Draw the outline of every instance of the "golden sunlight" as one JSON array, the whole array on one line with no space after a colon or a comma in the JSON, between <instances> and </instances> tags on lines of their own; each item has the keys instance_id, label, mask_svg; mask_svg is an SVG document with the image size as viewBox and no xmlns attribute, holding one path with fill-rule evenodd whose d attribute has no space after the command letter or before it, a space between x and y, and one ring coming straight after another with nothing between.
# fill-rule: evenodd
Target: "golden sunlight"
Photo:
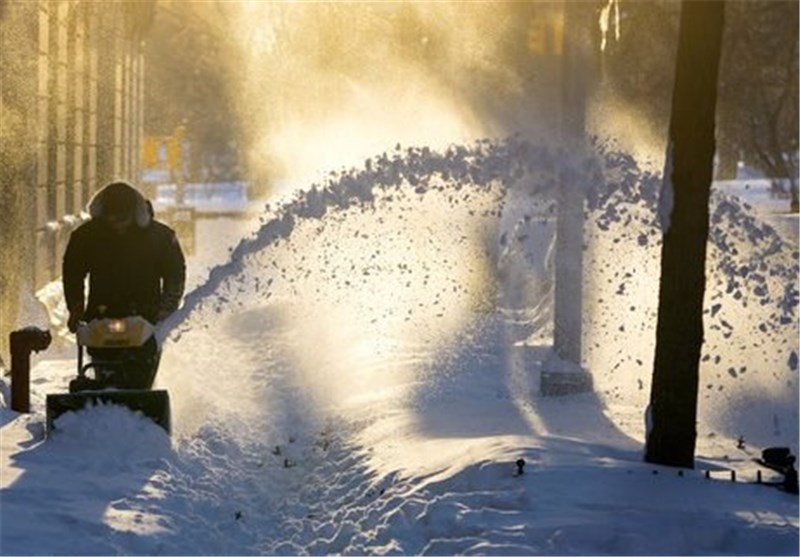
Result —
<instances>
[{"instance_id":1,"label":"golden sunlight","mask_svg":"<svg viewBox=\"0 0 800 557\"><path fill-rule=\"evenodd\" d=\"M244 87L237 100L255 138L250 163L281 183L302 184L331 170L360 164L364 159L398 145L424 145L436 148L497 133L490 122L478 120L464 97L470 94L462 85L472 71L492 69L495 47L511 16L484 4L344 3L273 3L239 2L228 6L236 28L244 30L236 36Z\"/></svg>"}]
</instances>

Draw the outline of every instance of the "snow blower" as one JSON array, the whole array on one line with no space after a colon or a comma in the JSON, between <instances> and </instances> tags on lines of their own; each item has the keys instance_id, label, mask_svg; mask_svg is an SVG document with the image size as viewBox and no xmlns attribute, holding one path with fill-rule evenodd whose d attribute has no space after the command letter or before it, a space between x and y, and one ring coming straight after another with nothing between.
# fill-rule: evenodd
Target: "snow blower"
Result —
<instances>
[{"instance_id":1,"label":"snow blower","mask_svg":"<svg viewBox=\"0 0 800 557\"><path fill-rule=\"evenodd\" d=\"M96 319L87 323L80 323L76 332L78 353L78 376L69 382L69 393L46 395L46 431L48 435L55 429L55 420L66 412L79 410L87 406L102 404L120 405L140 412L170 433L170 402L167 390L151 390L158 366L160 355L154 335L154 326L140 315L121 318ZM84 365L84 349L91 357L91 361ZM94 377L88 376L90 370Z\"/></svg>"}]
</instances>

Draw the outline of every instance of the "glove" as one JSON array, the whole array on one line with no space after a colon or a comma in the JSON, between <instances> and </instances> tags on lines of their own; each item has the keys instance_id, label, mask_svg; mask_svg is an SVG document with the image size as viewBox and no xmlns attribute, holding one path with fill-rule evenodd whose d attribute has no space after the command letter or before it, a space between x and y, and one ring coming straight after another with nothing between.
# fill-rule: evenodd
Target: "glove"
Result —
<instances>
[{"instance_id":1,"label":"glove","mask_svg":"<svg viewBox=\"0 0 800 557\"><path fill-rule=\"evenodd\" d=\"M160 323L168 318L172 313L171 311L162 309L157 313L155 318L156 324Z\"/></svg>"},{"instance_id":2,"label":"glove","mask_svg":"<svg viewBox=\"0 0 800 557\"><path fill-rule=\"evenodd\" d=\"M67 325L68 329L71 333L76 333L78 324L81 321L84 315L84 308L75 308L69 311L69 316L67 321Z\"/></svg>"}]
</instances>

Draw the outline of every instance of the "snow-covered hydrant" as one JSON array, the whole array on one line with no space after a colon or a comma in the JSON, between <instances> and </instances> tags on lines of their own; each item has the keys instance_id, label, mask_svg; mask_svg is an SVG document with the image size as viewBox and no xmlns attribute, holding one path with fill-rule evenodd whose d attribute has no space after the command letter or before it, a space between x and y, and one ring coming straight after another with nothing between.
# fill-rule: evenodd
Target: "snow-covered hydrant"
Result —
<instances>
[{"instance_id":1,"label":"snow-covered hydrant","mask_svg":"<svg viewBox=\"0 0 800 557\"><path fill-rule=\"evenodd\" d=\"M47 349L52 339L49 331L42 330L35 327L27 327L10 333L11 369L11 408L15 411L25 413L30 412L30 354L32 350L38 352Z\"/></svg>"}]
</instances>

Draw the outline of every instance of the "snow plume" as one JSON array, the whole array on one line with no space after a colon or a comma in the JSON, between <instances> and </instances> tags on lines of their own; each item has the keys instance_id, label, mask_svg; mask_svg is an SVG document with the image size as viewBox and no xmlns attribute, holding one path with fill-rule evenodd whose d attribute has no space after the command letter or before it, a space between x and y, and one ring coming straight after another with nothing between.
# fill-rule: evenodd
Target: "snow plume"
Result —
<instances>
[{"instance_id":1,"label":"snow plume","mask_svg":"<svg viewBox=\"0 0 800 557\"><path fill-rule=\"evenodd\" d=\"M784 238L743 200L712 189L704 323L705 335L700 370L699 435L725 434L744 437L765 446L797 436L797 408L798 378L792 367L792 355L797 351L798 253L793 239ZM595 373L595 386L608 397L643 409L649 397L654 349L663 212L657 198L662 182L658 175L630 173L631 165L622 163L616 186L598 199L592 226L588 228L589 260L586 272L592 279L592 288L583 290L592 317L588 325L586 349L587 367ZM757 432L768 430L774 435L758 438Z\"/></svg>"},{"instance_id":2,"label":"snow plume","mask_svg":"<svg viewBox=\"0 0 800 557\"><path fill-rule=\"evenodd\" d=\"M447 359L447 344L473 326L477 315L493 315L497 309L510 322L504 342L549 343L551 334L552 284L553 191L568 175L579 175L587 185L587 244L585 278L584 363L594 374L598 390L608 398L643 409L648 397L654 344L661 233L658 209L661 176L641 169L631 155L600 146L587 158L548 149L515 137L500 141L485 140L439 152L426 148L397 149L366 161L363 167L334 174L282 205L267 208L260 229L233 249L230 262L211 271L208 281L186 296L185 304L160 332L176 343L211 324L233 328L242 339L245 354L253 344L264 346L255 358L275 363L291 392L307 390L315 408L361 400L371 408L381 389L395 388L390 374L374 385L373 371L402 356L408 343L421 345ZM736 199L714 193L708 269L706 336L702 367L701 417L705 426L723 429L733 413L746 412L755 397L774 400L775 431L784 435L797 406L790 400L797 389L796 373L790 373L797 315L797 252ZM220 368L220 391L252 393L251 407L257 414L272 396L253 388L250 380ZM202 346L202 359L228 369L231 353L217 346ZM303 338L282 338L280 330L303 330ZM291 369L303 369L307 375L291 377Z\"/></svg>"},{"instance_id":3,"label":"snow plume","mask_svg":"<svg viewBox=\"0 0 800 557\"><path fill-rule=\"evenodd\" d=\"M556 184L557 160L551 151L543 147L537 147L515 137L504 141L481 140L472 147L454 146L440 154L427 148L398 149L367 161L363 169L355 169L330 176L325 184L314 184L306 191L298 191L295 198L284 205L273 208L267 206L262 226L253 237L243 239L232 252L230 262L212 270L206 283L187 295L183 306L164 326L163 331L171 331L208 297L213 296L223 281L241 271L244 258L290 237L299 219L323 219L330 211L372 207L380 191L391 197L392 191L408 186L418 195L445 190L445 184L454 190L453 195L469 197L472 190L498 186L504 188L513 183L519 183L523 177L540 175L541 179L529 183L540 192L552 191Z\"/></svg>"},{"instance_id":4,"label":"snow plume","mask_svg":"<svg viewBox=\"0 0 800 557\"><path fill-rule=\"evenodd\" d=\"M798 337L799 257L796 241L784 238L751 207L739 198L712 191L706 302L706 337L701 368L701 409L705 406L722 432L754 440L759 427L769 424L773 442L786 436L796 439L798 423L797 407L798 379L791 357L796 354Z\"/></svg>"},{"instance_id":5,"label":"snow plume","mask_svg":"<svg viewBox=\"0 0 800 557\"><path fill-rule=\"evenodd\" d=\"M522 223L510 223L511 228L531 221L531 213L546 208L552 218L552 198L556 187L569 177L583 176L579 183L592 185L587 190L590 210L596 212L599 227L618 217L614 204L607 202L616 191L616 202L626 199L631 203L654 198L649 188L638 188L636 180L650 175L639 171L632 157L617 152L601 151L604 167L596 156L584 157L534 144L516 136L503 140L480 140L472 146L452 146L442 153L425 148L398 149L366 161L363 168L331 174L324 184L314 184L306 191L299 191L291 201L276 207L267 206L261 228L251 237L242 240L232 252L229 262L212 270L207 281L186 296L183 306L165 323L160 332L161 340L171 332L174 338L180 338L180 323L215 294L224 282L242 272L244 259L292 237L300 220L322 220L332 212L357 209L374 211L377 198L392 201L392 196L412 192L420 197L437 192L446 196L446 202L452 204L468 200L476 192L495 189L497 202L486 210L507 221L510 212L505 212L505 197L509 191L521 197L510 211L517 211ZM494 259L508 253L508 232L499 231L490 250Z\"/></svg>"},{"instance_id":6,"label":"snow plume","mask_svg":"<svg viewBox=\"0 0 800 557\"><path fill-rule=\"evenodd\" d=\"M426 148L399 150L372 159L361 169L332 175L324 185L317 184L285 204L268 210L260 230L233 249L230 262L211 271L209 280L187 296L184 305L161 330L179 344L212 321L235 329L242 342L259 344L258 333L266 329L279 332L285 322L304 332L303 337L279 342L293 347L286 351L265 347L263 361L275 361L303 373L285 379L297 388L303 384L316 409L391 387L393 380L385 378L368 389L370 362L386 362L405 343L428 345L432 351L462 326L471 313L492 307L496 225L506 188L526 176L556 171L553 154L517 139L500 142L482 141L471 147L453 147L440 154ZM227 374L219 380L226 392L257 392L239 374ZM228 350L215 346L203 346L202 360L230 366L219 357ZM541 189L552 188L555 180L541 180ZM265 402L254 395L253 410ZM235 411L242 414L242 401Z\"/></svg>"}]
</instances>

